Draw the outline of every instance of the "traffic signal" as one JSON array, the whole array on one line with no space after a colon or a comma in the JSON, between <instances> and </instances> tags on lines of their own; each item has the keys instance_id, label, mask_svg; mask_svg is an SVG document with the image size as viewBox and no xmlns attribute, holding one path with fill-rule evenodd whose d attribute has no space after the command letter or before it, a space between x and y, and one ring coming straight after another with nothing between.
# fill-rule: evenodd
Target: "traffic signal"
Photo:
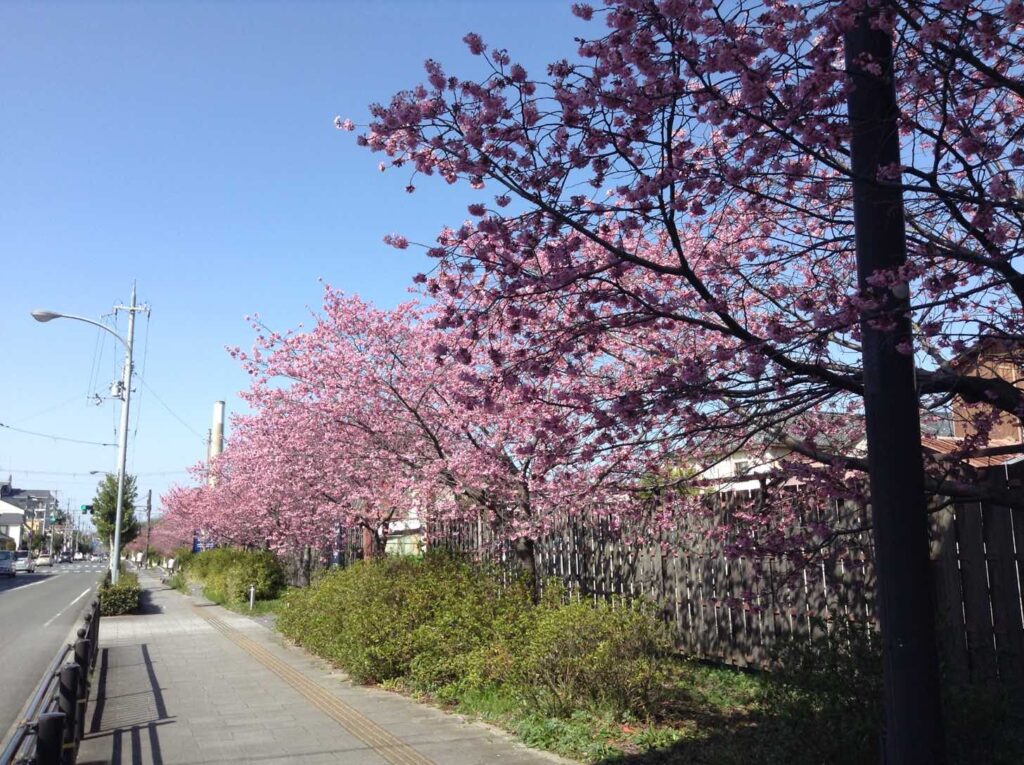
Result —
<instances>
[{"instance_id":1,"label":"traffic signal","mask_svg":"<svg viewBox=\"0 0 1024 765\"><path fill-rule=\"evenodd\" d=\"M81 514L89 513L93 513L93 506L84 504L80 506Z\"/></svg>"}]
</instances>

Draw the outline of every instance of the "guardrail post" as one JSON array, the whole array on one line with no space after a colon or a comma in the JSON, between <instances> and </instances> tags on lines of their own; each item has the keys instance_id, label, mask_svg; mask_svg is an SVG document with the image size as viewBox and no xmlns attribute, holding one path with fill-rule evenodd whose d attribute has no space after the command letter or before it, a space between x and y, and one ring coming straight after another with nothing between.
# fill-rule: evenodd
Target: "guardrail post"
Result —
<instances>
[{"instance_id":1,"label":"guardrail post","mask_svg":"<svg viewBox=\"0 0 1024 765\"><path fill-rule=\"evenodd\" d=\"M94 599L91 605L91 609L90 613L86 615L88 635L87 636L91 643L93 652L89 666L89 669L94 669L98 655L100 615L100 605L98 599Z\"/></svg>"},{"instance_id":2,"label":"guardrail post","mask_svg":"<svg viewBox=\"0 0 1024 765\"><path fill-rule=\"evenodd\" d=\"M75 662L82 670L80 678L78 695L79 705L77 712L75 732L75 741L80 742L84 736L85 728L85 712L89 697L90 683L88 668L90 664L92 652L90 640L83 638L76 641L74 649ZM79 630L80 636L85 630Z\"/></svg>"},{"instance_id":3,"label":"guardrail post","mask_svg":"<svg viewBox=\"0 0 1024 765\"><path fill-rule=\"evenodd\" d=\"M81 683L81 667L77 664L67 664L61 669L59 678L58 707L65 717L65 724L63 734L63 741L69 753L61 762L73 763L75 759L74 755L77 743L77 724L79 701L79 687Z\"/></svg>"},{"instance_id":4,"label":"guardrail post","mask_svg":"<svg viewBox=\"0 0 1024 765\"><path fill-rule=\"evenodd\" d=\"M36 734L36 752L35 761L36 765L60 765L63 749L63 735L65 724L65 717L63 713L55 712L41 714L38 719Z\"/></svg>"}]
</instances>

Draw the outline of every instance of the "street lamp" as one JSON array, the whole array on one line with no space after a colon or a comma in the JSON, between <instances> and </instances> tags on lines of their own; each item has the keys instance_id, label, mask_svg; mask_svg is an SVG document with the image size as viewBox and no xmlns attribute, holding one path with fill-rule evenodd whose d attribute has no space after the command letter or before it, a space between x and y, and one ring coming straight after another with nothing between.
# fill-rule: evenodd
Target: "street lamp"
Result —
<instances>
[{"instance_id":1,"label":"street lamp","mask_svg":"<svg viewBox=\"0 0 1024 765\"><path fill-rule=\"evenodd\" d=\"M133 283L131 306L116 306L114 310L128 310L128 336L126 340L105 324L88 318L44 310L34 310L31 315L39 322L48 322L54 319L63 318L72 319L96 326L114 336L125 346L126 352L120 395L122 402L118 449L117 496L115 510L115 528L110 568L112 584L118 584L121 550L122 506L124 491L131 382L133 367L132 349L133 348L135 313L146 308L136 305L136 289Z\"/></svg>"}]
</instances>

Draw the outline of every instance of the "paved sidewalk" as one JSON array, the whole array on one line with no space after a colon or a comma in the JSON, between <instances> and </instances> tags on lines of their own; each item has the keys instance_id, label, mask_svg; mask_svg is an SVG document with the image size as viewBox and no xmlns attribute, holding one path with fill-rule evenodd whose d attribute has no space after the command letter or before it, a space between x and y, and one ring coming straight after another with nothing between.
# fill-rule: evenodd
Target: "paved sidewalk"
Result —
<instances>
[{"instance_id":1,"label":"paved sidewalk","mask_svg":"<svg viewBox=\"0 0 1024 765\"><path fill-rule=\"evenodd\" d=\"M355 686L323 662L297 648L284 645L279 636L253 620L170 589L150 574L141 572L147 603L142 615L105 618L101 621L99 658L78 764L123 763L161 765L165 763L335 763L367 765L474 765L494 762L509 765L550 765L565 760L518 745L501 732L378 689Z\"/></svg>"}]
</instances>

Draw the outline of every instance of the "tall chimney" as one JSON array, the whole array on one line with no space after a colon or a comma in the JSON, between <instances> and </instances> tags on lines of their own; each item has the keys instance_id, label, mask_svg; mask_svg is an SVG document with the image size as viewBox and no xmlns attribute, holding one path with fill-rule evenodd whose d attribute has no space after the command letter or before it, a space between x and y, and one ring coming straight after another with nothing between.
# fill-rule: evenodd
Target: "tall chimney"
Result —
<instances>
[{"instance_id":1,"label":"tall chimney","mask_svg":"<svg viewBox=\"0 0 1024 765\"><path fill-rule=\"evenodd\" d=\"M218 401L214 403L213 414L212 432L209 450L211 462L223 452L224 432L225 406L225 401Z\"/></svg>"}]
</instances>

